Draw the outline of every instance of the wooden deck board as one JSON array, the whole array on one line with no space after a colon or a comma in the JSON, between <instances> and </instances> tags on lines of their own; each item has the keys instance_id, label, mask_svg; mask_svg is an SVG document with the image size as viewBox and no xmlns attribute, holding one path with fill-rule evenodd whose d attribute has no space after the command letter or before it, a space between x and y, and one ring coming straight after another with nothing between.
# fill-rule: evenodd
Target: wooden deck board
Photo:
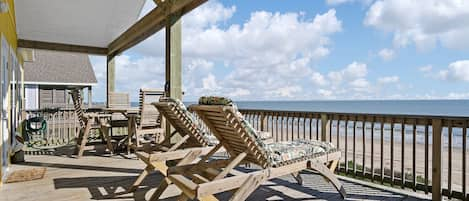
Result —
<instances>
[{"instance_id":1,"label":"wooden deck board","mask_svg":"<svg viewBox=\"0 0 469 201\"><path fill-rule=\"evenodd\" d=\"M48 167L44 179L19 183L5 184L0 189L0 200L7 201L22 200L26 201L33 200L65 200L69 201L90 200L148 200L162 177L156 173L152 174L144 181L143 186L134 193L117 195L129 186L144 167L144 163L134 159L125 159L119 156L106 157L102 156L90 156L79 159L70 158L63 156L26 156L27 163L20 165L13 165L11 169L16 169L43 166ZM295 183L293 178L288 176L266 182L251 195L247 200L342 200L336 190L320 176L312 174L303 174L304 186ZM378 189L347 181L343 181L348 194L348 200L421 200L406 195ZM179 192L175 186L171 186L163 195L164 200L175 200ZM226 194L216 195L221 201L230 196ZM247 169L239 168L238 171L250 171Z\"/></svg>"}]
</instances>

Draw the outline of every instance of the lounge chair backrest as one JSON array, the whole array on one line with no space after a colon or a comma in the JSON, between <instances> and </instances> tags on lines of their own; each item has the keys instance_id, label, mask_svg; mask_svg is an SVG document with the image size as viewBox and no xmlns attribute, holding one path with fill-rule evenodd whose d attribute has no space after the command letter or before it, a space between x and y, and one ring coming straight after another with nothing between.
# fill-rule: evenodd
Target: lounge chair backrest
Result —
<instances>
[{"instance_id":1,"label":"lounge chair backrest","mask_svg":"<svg viewBox=\"0 0 469 201\"><path fill-rule=\"evenodd\" d=\"M191 135L186 144L197 146L205 146L209 145L209 140L204 136L206 135L200 127L196 120L192 116L181 102L173 99L169 99L165 98L151 104L158 109L161 114L165 117L166 121L168 121L180 135L184 136L187 135Z\"/></svg>"},{"instance_id":2,"label":"lounge chair backrest","mask_svg":"<svg viewBox=\"0 0 469 201\"><path fill-rule=\"evenodd\" d=\"M82 100L80 91L77 89L72 89L70 93L72 97L75 112L78 118L79 123L82 128L85 127L87 119L82 108Z\"/></svg>"},{"instance_id":3,"label":"lounge chair backrest","mask_svg":"<svg viewBox=\"0 0 469 201\"><path fill-rule=\"evenodd\" d=\"M109 92L109 105L107 105L111 108L129 108L130 106L130 102L129 95L128 93L116 92Z\"/></svg>"},{"instance_id":4,"label":"lounge chair backrest","mask_svg":"<svg viewBox=\"0 0 469 201\"><path fill-rule=\"evenodd\" d=\"M225 148L231 156L236 156L244 152L247 154L246 158L243 160L259 165L264 168L271 166L269 158L264 147L265 145L252 127L233 106L215 105L193 105L189 108L196 113L202 119L216 137Z\"/></svg>"},{"instance_id":5,"label":"lounge chair backrest","mask_svg":"<svg viewBox=\"0 0 469 201\"><path fill-rule=\"evenodd\" d=\"M139 122L139 126L140 128L145 127L151 127L160 126L161 122L161 117L160 112L150 103L156 102L164 95L164 91L162 90L150 89L140 89L139 106L140 117Z\"/></svg>"}]
</instances>

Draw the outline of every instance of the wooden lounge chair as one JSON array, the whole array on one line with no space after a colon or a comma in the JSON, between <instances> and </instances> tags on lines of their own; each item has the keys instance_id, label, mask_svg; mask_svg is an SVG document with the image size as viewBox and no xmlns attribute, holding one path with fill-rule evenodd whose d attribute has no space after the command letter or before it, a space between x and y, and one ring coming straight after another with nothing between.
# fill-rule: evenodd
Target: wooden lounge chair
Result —
<instances>
[{"instance_id":1,"label":"wooden lounge chair","mask_svg":"<svg viewBox=\"0 0 469 201\"><path fill-rule=\"evenodd\" d=\"M107 149L113 154L113 148L109 134L109 129L110 125L107 122L106 118L110 117L109 115L105 115L93 113L84 113L82 106L82 100L80 92L78 89L73 89L70 93L72 96L75 112L78 118L79 123L80 127L79 135L77 139L77 156L78 158L82 157L85 150L91 150L97 148L94 146L87 146L89 134L92 129L99 129L100 136L102 140L106 145Z\"/></svg>"},{"instance_id":2,"label":"wooden lounge chair","mask_svg":"<svg viewBox=\"0 0 469 201\"><path fill-rule=\"evenodd\" d=\"M230 156L228 160L201 160L195 164L172 167L168 169L168 178L184 192L178 200L201 199L219 193L229 191L234 193L230 200L244 200L260 185L267 180L290 174L302 185L302 180L298 172L304 170L313 170L319 173L332 183L345 199L346 194L344 188L333 173L342 154L330 144L316 141L298 141L274 143L268 145L259 140L257 133L252 127L233 106L219 105L194 105L189 108L196 112L218 139ZM249 173L231 176L228 173L241 163L255 163L263 169ZM213 153L222 146L217 146L209 153ZM208 159L209 154L202 159Z\"/></svg>"},{"instance_id":3,"label":"wooden lounge chair","mask_svg":"<svg viewBox=\"0 0 469 201\"><path fill-rule=\"evenodd\" d=\"M177 133L183 138L176 143L170 146L164 146L168 144L171 137L166 138L162 143L154 145L155 146L151 148L155 151L148 151L148 149L143 149L147 151L137 151L136 153L137 157L143 161L147 165L127 192L131 192L135 191L147 175L151 172L158 171L165 176L168 168L166 164L167 161L180 160L177 165L189 164L202 155L208 154L212 147L207 147L212 144L212 143L207 135L200 127L192 116L187 110L185 106L178 100L167 98L163 98L158 102L151 104L157 108L167 121L173 126L175 131L171 134L174 135ZM151 200L156 200L163 192L170 183L169 179L165 178L159 186L156 192L152 196Z\"/></svg>"},{"instance_id":4,"label":"wooden lounge chair","mask_svg":"<svg viewBox=\"0 0 469 201\"><path fill-rule=\"evenodd\" d=\"M137 124L135 132L135 144L131 145L134 150L140 150L143 148L142 144L149 143L159 143L163 137L165 131L164 127L164 123L161 117L160 113L151 103L156 102L164 95L164 90L150 89L140 89L139 98L139 117L137 120Z\"/></svg>"}]
</instances>

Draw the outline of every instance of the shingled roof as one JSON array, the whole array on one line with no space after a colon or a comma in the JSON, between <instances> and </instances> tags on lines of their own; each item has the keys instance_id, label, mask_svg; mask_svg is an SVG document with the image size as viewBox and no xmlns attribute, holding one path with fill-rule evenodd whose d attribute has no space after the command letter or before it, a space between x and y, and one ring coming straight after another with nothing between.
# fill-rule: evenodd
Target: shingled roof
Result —
<instances>
[{"instance_id":1,"label":"shingled roof","mask_svg":"<svg viewBox=\"0 0 469 201\"><path fill-rule=\"evenodd\" d=\"M60 85L77 86L88 86L95 85L97 81L95 74L87 54L41 50L34 50L34 61L30 62L24 61L24 80L26 84Z\"/></svg>"}]
</instances>

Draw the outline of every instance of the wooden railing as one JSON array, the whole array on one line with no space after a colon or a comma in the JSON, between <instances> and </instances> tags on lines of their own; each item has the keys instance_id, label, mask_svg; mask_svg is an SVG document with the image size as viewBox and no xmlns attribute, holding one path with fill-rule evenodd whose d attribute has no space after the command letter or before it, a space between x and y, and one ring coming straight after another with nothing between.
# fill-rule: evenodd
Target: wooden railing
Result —
<instances>
[{"instance_id":1,"label":"wooden railing","mask_svg":"<svg viewBox=\"0 0 469 201\"><path fill-rule=\"evenodd\" d=\"M349 176L364 178L380 183L402 188L409 188L415 191L421 191L427 194L432 193L433 200L441 200L442 196L468 200L467 183L468 172L467 165L468 150L467 145L467 130L469 122L469 117L431 116L368 114L336 113L318 112L251 110L240 110L256 129L271 132L275 141L283 141L299 139L307 139L327 141L331 142L342 151L343 155L337 172Z\"/></svg>"},{"instance_id":2,"label":"wooden railing","mask_svg":"<svg viewBox=\"0 0 469 201\"><path fill-rule=\"evenodd\" d=\"M30 110L26 111L26 119L34 117L43 117L47 124L46 130L42 132L35 132L29 133L30 143L35 143L34 146L37 147L52 147L62 145L66 145L72 143L77 135L78 130L79 126L76 115L73 109L42 109L38 110ZM23 129L24 135L26 135L25 127ZM27 123L23 120L23 127Z\"/></svg>"}]
</instances>

